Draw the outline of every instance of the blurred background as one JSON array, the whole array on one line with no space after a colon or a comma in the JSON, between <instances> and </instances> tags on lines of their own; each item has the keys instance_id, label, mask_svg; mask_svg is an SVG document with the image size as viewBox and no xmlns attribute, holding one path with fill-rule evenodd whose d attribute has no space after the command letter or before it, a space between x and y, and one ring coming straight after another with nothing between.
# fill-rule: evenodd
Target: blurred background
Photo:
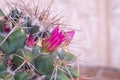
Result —
<instances>
[{"instance_id":1,"label":"blurred background","mask_svg":"<svg viewBox=\"0 0 120 80\"><path fill-rule=\"evenodd\" d=\"M67 24L71 25L69 27L77 31L73 41L73 45L70 46L70 49L79 59L77 63L80 66L89 66L90 70L91 70L94 68L100 69L100 71L97 73L99 74L101 73L101 67L107 69L107 71L110 67L110 70L116 71L120 70L120 0L54 0L54 2L51 8L54 13L60 13L61 16L65 16L64 17L62 21ZM39 0L41 7L45 7L49 5L52 0ZM5 8L5 5L4 0L0 0L0 8ZM120 75L120 72L116 73L116 74L111 72L112 74L108 76L115 75ZM13 1L20 1L18 0L10 0ZM34 0L36 3L37 5L37 0ZM120 76L119 79L114 79L116 80L120 80ZM99 79L94 79L97 80ZM100 79L103 80L105 79Z\"/></svg>"}]
</instances>

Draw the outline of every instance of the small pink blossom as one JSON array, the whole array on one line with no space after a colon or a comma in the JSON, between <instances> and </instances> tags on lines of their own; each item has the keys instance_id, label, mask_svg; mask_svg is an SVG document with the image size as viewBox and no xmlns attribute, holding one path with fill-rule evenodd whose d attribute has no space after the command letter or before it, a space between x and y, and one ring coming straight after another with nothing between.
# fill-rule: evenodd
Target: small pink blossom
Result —
<instances>
[{"instance_id":1,"label":"small pink blossom","mask_svg":"<svg viewBox=\"0 0 120 80\"><path fill-rule=\"evenodd\" d=\"M42 44L44 46L42 46L44 50L49 51L47 52L52 52L56 50L62 43L64 38L64 36L63 32L60 32L59 27L56 27L48 37L44 40Z\"/></svg>"},{"instance_id":2,"label":"small pink blossom","mask_svg":"<svg viewBox=\"0 0 120 80\"><path fill-rule=\"evenodd\" d=\"M26 42L25 42L28 47L33 47L35 43L34 39L32 35L28 35L30 36L26 39Z\"/></svg>"},{"instance_id":3,"label":"small pink blossom","mask_svg":"<svg viewBox=\"0 0 120 80\"><path fill-rule=\"evenodd\" d=\"M3 24L3 32L7 32L6 33L10 32L10 29L11 31L9 24L8 26L6 21L4 21Z\"/></svg>"},{"instance_id":4,"label":"small pink blossom","mask_svg":"<svg viewBox=\"0 0 120 80\"><path fill-rule=\"evenodd\" d=\"M73 38L73 37L75 33L75 31L68 31L70 32L65 32L64 36L65 34L64 38L64 42L65 44L69 44Z\"/></svg>"}]
</instances>

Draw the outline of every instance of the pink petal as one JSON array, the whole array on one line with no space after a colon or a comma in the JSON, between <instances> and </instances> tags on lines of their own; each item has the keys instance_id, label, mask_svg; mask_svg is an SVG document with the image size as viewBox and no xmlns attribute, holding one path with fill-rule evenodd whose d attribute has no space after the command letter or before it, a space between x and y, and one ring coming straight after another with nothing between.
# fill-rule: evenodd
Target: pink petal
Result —
<instances>
[{"instance_id":1,"label":"pink petal","mask_svg":"<svg viewBox=\"0 0 120 80\"><path fill-rule=\"evenodd\" d=\"M59 47L62 42L61 40L57 40L57 41L47 49L50 51L55 51L53 50L57 49L58 45Z\"/></svg>"},{"instance_id":2,"label":"pink petal","mask_svg":"<svg viewBox=\"0 0 120 80\"><path fill-rule=\"evenodd\" d=\"M54 51L62 44L64 37L63 32L61 32L59 31L59 27L55 27L55 28L50 35L50 36L43 41L43 47L42 45L43 49L44 49L50 52L53 51Z\"/></svg>"},{"instance_id":3,"label":"pink petal","mask_svg":"<svg viewBox=\"0 0 120 80\"><path fill-rule=\"evenodd\" d=\"M55 41L54 39L54 43L53 41L50 46L48 48L51 52L53 48L53 51L55 49L59 46L60 46L63 41L63 37L65 37L61 34L63 33L61 31L60 33L56 39Z\"/></svg>"},{"instance_id":4,"label":"pink petal","mask_svg":"<svg viewBox=\"0 0 120 80\"><path fill-rule=\"evenodd\" d=\"M59 29L58 25L56 28L55 26L55 28L52 32L51 34L54 35L57 33L58 33Z\"/></svg>"},{"instance_id":5,"label":"pink petal","mask_svg":"<svg viewBox=\"0 0 120 80\"><path fill-rule=\"evenodd\" d=\"M73 37L75 33L75 31L68 31L70 32L66 32L65 35L64 42L66 43L70 43L73 38Z\"/></svg>"}]
</instances>

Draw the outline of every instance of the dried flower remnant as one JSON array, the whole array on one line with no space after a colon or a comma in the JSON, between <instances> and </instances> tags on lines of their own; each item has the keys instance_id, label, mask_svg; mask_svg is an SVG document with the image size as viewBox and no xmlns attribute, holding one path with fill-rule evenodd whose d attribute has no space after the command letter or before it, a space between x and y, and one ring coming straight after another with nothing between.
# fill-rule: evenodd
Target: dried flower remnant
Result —
<instances>
[{"instance_id":1,"label":"dried flower remnant","mask_svg":"<svg viewBox=\"0 0 120 80\"><path fill-rule=\"evenodd\" d=\"M8 25L6 21L4 21L3 24L3 32L7 33L11 31L9 30L11 30L9 25Z\"/></svg>"},{"instance_id":2,"label":"dried flower remnant","mask_svg":"<svg viewBox=\"0 0 120 80\"><path fill-rule=\"evenodd\" d=\"M34 39L32 35L28 35L30 36L26 39L26 42L25 42L28 47L33 47L35 43Z\"/></svg>"}]
</instances>

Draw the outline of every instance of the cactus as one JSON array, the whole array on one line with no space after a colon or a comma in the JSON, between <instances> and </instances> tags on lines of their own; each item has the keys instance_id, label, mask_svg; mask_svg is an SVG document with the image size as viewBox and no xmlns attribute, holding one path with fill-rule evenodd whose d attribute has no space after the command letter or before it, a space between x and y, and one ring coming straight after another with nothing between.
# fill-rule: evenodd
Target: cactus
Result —
<instances>
[{"instance_id":1,"label":"cactus","mask_svg":"<svg viewBox=\"0 0 120 80\"><path fill-rule=\"evenodd\" d=\"M28 5L21 6L23 7L18 6L14 9L7 15L5 15L1 8L0 11L0 16L2 16L2 18L0 21L0 69L0 79L3 80L39 80L43 79L48 80L66 80L73 79L79 77L79 72L78 74L77 70L72 66L68 64L77 61L77 57L68 51L66 48L70 43L74 35L75 31L70 31L66 32L66 31L60 29L61 24L62 25L59 21L60 21L60 18L56 18L56 16L50 17L49 10L50 12L50 6L45 10L41 11L43 12L38 13L38 5L37 8L36 6L34 11L30 12L31 10L28 6L27 8L29 9L23 8L27 6ZM35 24L35 19L36 19L38 20L38 24ZM10 31L6 31L6 27L9 28ZM34 19L33 18L32 16L33 16L37 17ZM27 11L27 15L25 14ZM17 4L16 2L15 5ZM5 26L4 24L5 21Z\"/></svg>"}]
</instances>

